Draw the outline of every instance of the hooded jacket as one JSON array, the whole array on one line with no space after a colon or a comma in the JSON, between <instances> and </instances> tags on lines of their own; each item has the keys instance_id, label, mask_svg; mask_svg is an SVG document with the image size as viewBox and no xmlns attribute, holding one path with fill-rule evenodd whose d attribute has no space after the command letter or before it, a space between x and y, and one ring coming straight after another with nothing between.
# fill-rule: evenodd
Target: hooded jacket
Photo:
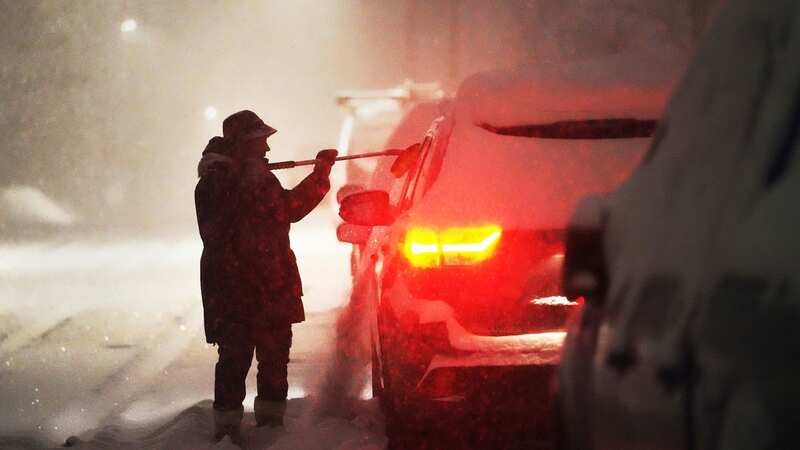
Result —
<instances>
[{"instance_id":1,"label":"hooded jacket","mask_svg":"<svg viewBox=\"0 0 800 450\"><path fill-rule=\"evenodd\" d=\"M215 137L209 143L198 166L199 181L195 190L195 200L199 230L204 246L201 262L201 289L203 298L206 340L210 343L217 342L226 335L228 327L242 325L247 327L260 326L286 326L305 320L302 298L303 290L294 254L291 249L289 238L290 224L300 220L316 207L330 188L328 177L314 171L293 189L285 190L277 178L268 170L263 160L241 160L235 157L230 146L223 138Z\"/></svg>"}]
</instances>

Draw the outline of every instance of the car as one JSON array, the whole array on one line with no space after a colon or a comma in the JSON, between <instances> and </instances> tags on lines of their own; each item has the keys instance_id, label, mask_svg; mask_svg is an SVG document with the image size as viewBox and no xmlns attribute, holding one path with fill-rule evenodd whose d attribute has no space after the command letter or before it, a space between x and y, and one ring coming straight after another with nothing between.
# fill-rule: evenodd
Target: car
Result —
<instances>
[{"instance_id":1,"label":"car","mask_svg":"<svg viewBox=\"0 0 800 450\"><path fill-rule=\"evenodd\" d=\"M347 223L373 227L354 279L354 290L363 300L370 319L373 388L385 412L390 440L426 424L426 413L449 409L489 392L507 391L508 397L518 397L524 413L539 417L545 416L549 381L558 363L567 320L580 303L566 300L560 289L565 227L576 202L589 192L609 192L628 176L646 149L667 95L668 85L628 86L611 80L583 83L582 78L525 67L514 70L484 72L468 78L461 86L448 112L434 121L418 146L398 157L391 170L398 178L389 191L364 190L343 198L339 214ZM573 74L585 73L581 67L573 67Z\"/></svg>"},{"instance_id":2,"label":"car","mask_svg":"<svg viewBox=\"0 0 800 450\"><path fill-rule=\"evenodd\" d=\"M800 45L797 40L776 42L773 37L784 32L797 33L800 11L797 2L729 1L704 39L672 101L651 150L629 180L610 194L588 197L580 202L568 227L563 284L568 299L585 298L582 313L568 329L555 396L562 448L578 450L630 449L677 450L700 448L731 449L798 448L796 433L800 422L800 396L796 378L800 370L800 303L798 295L800 241L797 237L800 221L796 206L800 190L797 155L800 124L797 61Z\"/></svg>"}]
</instances>

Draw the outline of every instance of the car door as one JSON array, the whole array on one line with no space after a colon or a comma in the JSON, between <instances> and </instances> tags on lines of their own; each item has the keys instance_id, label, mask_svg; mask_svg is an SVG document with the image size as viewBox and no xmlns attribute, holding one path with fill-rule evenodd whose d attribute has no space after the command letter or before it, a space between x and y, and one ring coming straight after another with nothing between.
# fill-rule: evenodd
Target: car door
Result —
<instances>
[{"instance_id":1,"label":"car door","mask_svg":"<svg viewBox=\"0 0 800 450\"><path fill-rule=\"evenodd\" d=\"M355 304L362 312L362 317L369 317L369 327L373 354L373 365L379 364L381 354L380 343L378 336L377 309L380 298L380 287L384 274L384 267L387 251L392 249L391 241L393 234L393 225L391 226L374 226L371 231L370 236L365 246L353 279L353 292L351 296L351 304ZM390 204L399 211L404 208L406 196L418 171L421 156L411 169L393 182L388 189ZM427 135L422 143L420 155L424 154L430 144L431 138Z\"/></svg>"},{"instance_id":2,"label":"car door","mask_svg":"<svg viewBox=\"0 0 800 450\"><path fill-rule=\"evenodd\" d=\"M374 319L371 324L373 340L373 344L377 354L381 354L380 347L377 316L383 300L385 290L396 287L395 283L398 273L397 258L404 257L399 253L400 243L403 238L408 216L413 204L415 196L420 192L427 179L425 175L430 172L431 160L436 142L442 142L439 138L440 125L443 119L439 118L434 122L421 143L420 154L416 162L404 176L401 183L396 183L390 193L390 202L397 210L399 214L397 220L389 227L375 227L369 247L371 264L369 269L370 287L369 297L374 311L371 315Z\"/></svg>"}]
</instances>

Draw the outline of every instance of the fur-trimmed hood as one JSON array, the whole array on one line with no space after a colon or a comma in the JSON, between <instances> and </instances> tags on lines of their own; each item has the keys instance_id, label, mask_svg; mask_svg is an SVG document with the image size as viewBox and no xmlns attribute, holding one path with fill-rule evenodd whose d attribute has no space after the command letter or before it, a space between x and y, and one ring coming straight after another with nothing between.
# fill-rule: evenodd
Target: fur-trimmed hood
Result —
<instances>
[{"instance_id":1,"label":"fur-trimmed hood","mask_svg":"<svg viewBox=\"0 0 800 450\"><path fill-rule=\"evenodd\" d=\"M231 148L228 142L221 137L215 136L209 142L203 152L203 155L198 165L198 176L201 177L217 172L228 171L234 168L236 162L231 155Z\"/></svg>"}]
</instances>

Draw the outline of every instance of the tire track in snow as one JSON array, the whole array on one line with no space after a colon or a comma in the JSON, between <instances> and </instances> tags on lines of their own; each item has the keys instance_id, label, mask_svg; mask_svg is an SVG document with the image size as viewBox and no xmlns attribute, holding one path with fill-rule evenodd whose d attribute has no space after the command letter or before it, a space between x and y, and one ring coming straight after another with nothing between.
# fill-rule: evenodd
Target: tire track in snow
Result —
<instances>
[{"instance_id":1,"label":"tire track in snow","mask_svg":"<svg viewBox=\"0 0 800 450\"><path fill-rule=\"evenodd\" d=\"M73 317L82 312L82 310L74 310L72 311L62 311L35 322L30 327L24 327L19 330L8 335L4 340L0 341L0 359L12 356L16 353L29 347L38 341L44 340L54 332L62 328L71 322Z\"/></svg>"},{"instance_id":2,"label":"tire track in snow","mask_svg":"<svg viewBox=\"0 0 800 450\"><path fill-rule=\"evenodd\" d=\"M185 351L190 344L196 340L202 324L202 314L197 302L192 301L176 317L184 319L179 332L168 324L125 363L107 377L84 398L72 402L50 419L50 430L58 426L59 436L53 436L58 440L64 433L75 434L98 427L108 417L123 410L128 402L141 392L148 389L150 381L158 375Z\"/></svg>"}]
</instances>

